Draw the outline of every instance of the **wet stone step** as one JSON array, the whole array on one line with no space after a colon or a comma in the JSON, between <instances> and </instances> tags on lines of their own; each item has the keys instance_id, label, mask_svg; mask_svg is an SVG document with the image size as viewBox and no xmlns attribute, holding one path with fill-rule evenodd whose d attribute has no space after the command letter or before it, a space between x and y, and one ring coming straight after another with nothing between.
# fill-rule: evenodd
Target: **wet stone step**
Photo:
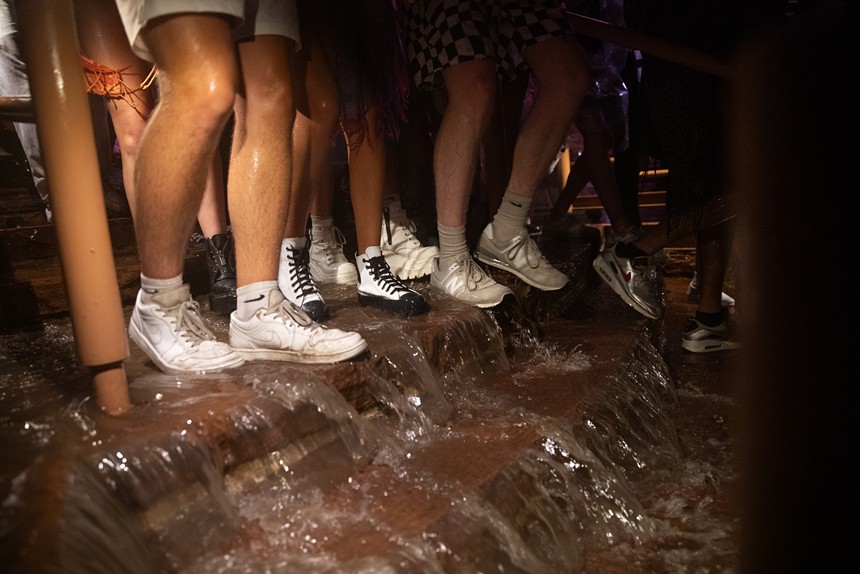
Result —
<instances>
[{"instance_id":1,"label":"wet stone step","mask_svg":"<svg viewBox=\"0 0 860 574\"><path fill-rule=\"evenodd\" d=\"M38 331L11 336L2 356L9 408L2 427L9 460L2 477L5 498L17 501L4 509L4 520L16 527L3 535L4 563L28 569L221 572L248 571L501 571L542 572L576 571L588 546L607 543L602 537L638 541L652 528L627 483L662 451L673 452L676 440L665 414L675 400L670 377L660 356L660 324L643 321L596 280L590 267L595 245L581 243L560 248L552 255L573 280L554 299L500 273L497 278L512 285L519 303L489 313L464 305L435 292L425 280L413 284L432 304L429 314L400 320L356 305L354 287L324 286L334 327L359 331L369 342L369 352L357 360L334 365L296 365L261 361L218 375L176 376L160 374L133 344L126 368L135 409L120 418L105 417L95 409L85 378L76 364L69 322L49 321ZM206 319L220 339L226 339L227 318L206 312ZM13 440L21 428L27 429L24 440Z\"/></svg>"}]
</instances>

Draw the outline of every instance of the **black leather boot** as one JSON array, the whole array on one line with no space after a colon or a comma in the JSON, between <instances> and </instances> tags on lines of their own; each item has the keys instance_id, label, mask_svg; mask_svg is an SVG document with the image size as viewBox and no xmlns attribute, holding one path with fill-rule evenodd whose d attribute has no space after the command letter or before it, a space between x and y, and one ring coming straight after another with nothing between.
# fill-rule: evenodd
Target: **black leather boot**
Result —
<instances>
[{"instance_id":1,"label":"black leather boot","mask_svg":"<svg viewBox=\"0 0 860 574\"><path fill-rule=\"evenodd\" d=\"M221 314L228 314L236 309L236 271L234 242L232 233L217 234L205 239L207 250L207 264L210 283L209 302L211 311Z\"/></svg>"}]
</instances>

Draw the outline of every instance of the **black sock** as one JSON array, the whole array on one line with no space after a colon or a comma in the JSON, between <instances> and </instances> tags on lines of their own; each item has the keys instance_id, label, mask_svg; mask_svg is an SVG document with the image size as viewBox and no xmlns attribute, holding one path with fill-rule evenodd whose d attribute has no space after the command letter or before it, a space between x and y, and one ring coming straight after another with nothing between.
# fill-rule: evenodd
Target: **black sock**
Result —
<instances>
[{"instance_id":1,"label":"black sock","mask_svg":"<svg viewBox=\"0 0 860 574\"><path fill-rule=\"evenodd\" d=\"M616 253L621 257L628 259L632 259L649 256L648 254L635 246L634 244L621 242L616 245Z\"/></svg>"},{"instance_id":2,"label":"black sock","mask_svg":"<svg viewBox=\"0 0 860 574\"><path fill-rule=\"evenodd\" d=\"M695 315L696 320L708 327L716 327L721 324L724 320L725 312L709 313L705 313L698 310Z\"/></svg>"}]
</instances>

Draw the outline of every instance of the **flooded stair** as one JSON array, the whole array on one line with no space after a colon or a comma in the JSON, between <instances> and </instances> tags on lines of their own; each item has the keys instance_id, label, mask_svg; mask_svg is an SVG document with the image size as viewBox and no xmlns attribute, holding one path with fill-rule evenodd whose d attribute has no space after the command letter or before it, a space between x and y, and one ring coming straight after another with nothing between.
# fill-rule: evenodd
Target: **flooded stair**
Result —
<instances>
[{"instance_id":1,"label":"flooded stair","mask_svg":"<svg viewBox=\"0 0 860 574\"><path fill-rule=\"evenodd\" d=\"M646 541L654 527L630 488L630 480L677 451L677 437L668 415L677 397L662 355L661 323L641 319L595 279L590 264L598 244L586 242L545 248L547 255L573 279L561 293L538 293L500 273L497 278L513 287L519 302L488 313L446 298L422 281L413 284L432 304L428 314L403 320L357 306L353 287L329 286L322 292L330 306L332 327L361 331L371 350L358 360L334 365L301 365L261 362L219 375L172 376L159 373L135 347L126 367L136 408L119 419L98 413L75 359L68 320L45 321L40 329L3 336L4 416L0 431L7 459L2 470L2 559L10 571L269 572L406 572L580 572L589 549ZM226 338L227 318L205 314L219 338Z\"/></svg>"}]
</instances>

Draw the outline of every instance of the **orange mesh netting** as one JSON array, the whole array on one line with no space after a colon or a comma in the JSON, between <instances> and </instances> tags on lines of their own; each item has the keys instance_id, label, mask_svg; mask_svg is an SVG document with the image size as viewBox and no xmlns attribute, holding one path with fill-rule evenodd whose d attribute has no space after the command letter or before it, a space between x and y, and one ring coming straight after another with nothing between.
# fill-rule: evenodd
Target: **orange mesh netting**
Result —
<instances>
[{"instance_id":1,"label":"orange mesh netting","mask_svg":"<svg viewBox=\"0 0 860 574\"><path fill-rule=\"evenodd\" d=\"M155 78L157 71L154 65L136 89L131 87L124 81L124 73L127 68L115 69L105 66L86 57L81 55L86 81L86 88L88 92L115 100L120 99L124 101L134 109L142 116L137 104L141 101L137 93L150 87Z\"/></svg>"}]
</instances>

